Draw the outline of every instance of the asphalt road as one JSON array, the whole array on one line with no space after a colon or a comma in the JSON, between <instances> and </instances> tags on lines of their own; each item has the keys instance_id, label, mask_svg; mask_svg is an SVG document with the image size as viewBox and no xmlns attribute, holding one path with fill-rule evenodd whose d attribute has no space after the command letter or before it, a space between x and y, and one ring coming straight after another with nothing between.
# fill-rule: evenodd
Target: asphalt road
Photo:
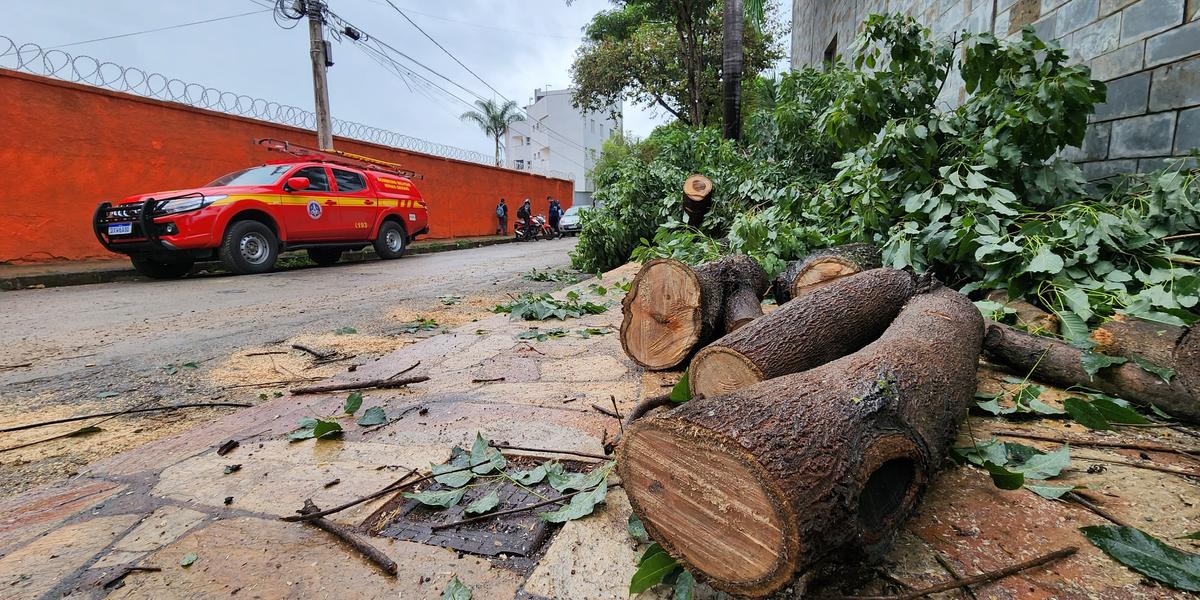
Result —
<instances>
[{"instance_id":1,"label":"asphalt road","mask_svg":"<svg viewBox=\"0 0 1200 600\"><path fill-rule=\"evenodd\" d=\"M206 363L226 356L240 348L276 343L302 332L328 331L350 326L364 333L386 333L388 312L400 306L437 308L439 295L495 296L532 289L540 291L561 287L562 283L533 283L520 276L531 269L567 266L574 238L560 240L509 244L406 257L396 261L374 261L243 276L223 275L201 276L174 281L146 280L82 286L0 292L0 365L33 364L29 367L0 369L0 405L15 403L64 402L63 393L86 394L159 374L165 364Z\"/></svg>"}]
</instances>

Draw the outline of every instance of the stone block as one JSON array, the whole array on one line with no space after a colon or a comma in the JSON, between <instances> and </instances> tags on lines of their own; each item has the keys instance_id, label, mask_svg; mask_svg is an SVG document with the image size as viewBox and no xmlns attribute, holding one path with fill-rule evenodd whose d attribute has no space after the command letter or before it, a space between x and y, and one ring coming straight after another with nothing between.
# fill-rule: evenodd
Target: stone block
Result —
<instances>
[{"instance_id":1,"label":"stone block","mask_svg":"<svg viewBox=\"0 0 1200 600\"><path fill-rule=\"evenodd\" d=\"M1067 0L1041 0L1041 5L1040 10L1042 15L1046 15L1050 13L1060 6L1067 2Z\"/></svg>"},{"instance_id":2,"label":"stone block","mask_svg":"<svg viewBox=\"0 0 1200 600\"><path fill-rule=\"evenodd\" d=\"M1071 0L1057 11L1055 29L1058 36L1062 36L1075 31L1089 24L1095 20L1098 14L1099 0Z\"/></svg>"},{"instance_id":3,"label":"stone block","mask_svg":"<svg viewBox=\"0 0 1200 600\"><path fill-rule=\"evenodd\" d=\"M1136 1L1137 0L1100 0L1099 11L1099 16L1107 16L1118 10L1127 6Z\"/></svg>"},{"instance_id":4,"label":"stone block","mask_svg":"<svg viewBox=\"0 0 1200 600\"><path fill-rule=\"evenodd\" d=\"M1164 169L1170 167L1170 168L1195 169L1197 165L1196 159L1192 157L1162 157L1158 158L1138 159L1138 173L1147 173Z\"/></svg>"},{"instance_id":5,"label":"stone block","mask_svg":"<svg viewBox=\"0 0 1200 600\"><path fill-rule=\"evenodd\" d=\"M1087 61L1118 48L1120 37L1121 15L1115 14L1078 30L1071 35L1070 44L1073 56L1079 61Z\"/></svg>"},{"instance_id":6,"label":"stone block","mask_svg":"<svg viewBox=\"0 0 1200 600\"><path fill-rule=\"evenodd\" d=\"M1104 160L1107 156L1111 129L1111 123L1093 123L1087 130L1083 141L1079 147L1069 147L1063 150L1062 157L1067 160L1074 162L1078 162Z\"/></svg>"},{"instance_id":7,"label":"stone block","mask_svg":"<svg viewBox=\"0 0 1200 600\"><path fill-rule=\"evenodd\" d=\"M1041 39L1048 42L1057 38L1055 31L1055 16L1051 14L1031 23L1035 34Z\"/></svg>"},{"instance_id":8,"label":"stone block","mask_svg":"<svg viewBox=\"0 0 1200 600\"><path fill-rule=\"evenodd\" d=\"M1138 41L1096 57L1090 63L1093 78L1102 81L1107 81L1142 70L1145 41Z\"/></svg>"},{"instance_id":9,"label":"stone block","mask_svg":"<svg viewBox=\"0 0 1200 600\"><path fill-rule=\"evenodd\" d=\"M1200 0L1187 0L1185 11L1185 20L1189 22L1200 18Z\"/></svg>"},{"instance_id":10,"label":"stone block","mask_svg":"<svg viewBox=\"0 0 1200 600\"><path fill-rule=\"evenodd\" d=\"M1145 67L1152 67L1200 54L1200 21L1193 22L1160 34L1146 40L1146 46Z\"/></svg>"},{"instance_id":11,"label":"stone block","mask_svg":"<svg viewBox=\"0 0 1200 600\"><path fill-rule=\"evenodd\" d=\"M1200 107L1178 112L1174 149L1174 154L1183 155L1200 148Z\"/></svg>"},{"instance_id":12,"label":"stone block","mask_svg":"<svg viewBox=\"0 0 1200 600\"><path fill-rule=\"evenodd\" d=\"M1147 71L1138 73L1108 82L1106 101L1102 104L1096 106L1093 121L1103 121L1136 115L1145 114L1150 91L1151 73Z\"/></svg>"},{"instance_id":13,"label":"stone block","mask_svg":"<svg viewBox=\"0 0 1200 600\"><path fill-rule=\"evenodd\" d=\"M8 600L32 600L50 595L53 589L88 562L138 519L138 515L119 515L91 519L55 530L0 559L0 585L4 591L4 598Z\"/></svg>"},{"instance_id":14,"label":"stone block","mask_svg":"<svg viewBox=\"0 0 1200 600\"><path fill-rule=\"evenodd\" d=\"M1114 159L1165 156L1172 152L1176 112L1166 112L1123 119L1113 122L1109 150L1109 157Z\"/></svg>"},{"instance_id":15,"label":"stone block","mask_svg":"<svg viewBox=\"0 0 1200 600\"><path fill-rule=\"evenodd\" d=\"M1200 58L1185 61L1157 68L1153 72L1153 82L1149 102L1150 111L1158 111L1200 105Z\"/></svg>"},{"instance_id":16,"label":"stone block","mask_svg":"<svg viewBox=\"0 0 1200 600\"><path fill-rule=\"evenodd\" d=\"M1077 164L1088 181L1093 181L1103 179L1117 175L1136 172L1137 168L1137 160L1125 159L1127 160L1111 160L1083 163Z\"/></svg>"},{"instance_id":17,"label":"stone block","mask_svg":"<svg viewBox=\"0 0 1200 600\"><path fill-rule=\"evenodd\" d=\"M1182 23L1183 19L1184 0L1141 0L1122 11L1121 43L1125 44L1135 40L1142 39L1171 28Z\"/></svg>"}]
</instances>

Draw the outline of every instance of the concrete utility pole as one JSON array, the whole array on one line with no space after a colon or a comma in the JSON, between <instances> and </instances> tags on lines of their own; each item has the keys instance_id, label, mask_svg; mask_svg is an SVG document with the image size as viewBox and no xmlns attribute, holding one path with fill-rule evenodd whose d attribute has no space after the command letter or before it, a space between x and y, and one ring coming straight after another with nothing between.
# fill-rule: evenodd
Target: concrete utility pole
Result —
<instances>
[{"instance_id":1,"label":"concrete utility pole","mask_svg":"<svg viewBox=\"0 0 1200 600\"><path fill-rule=\"evenodd\" d=\"M326 69L329 64L326 52L326 43L323 36L323 25L322 21L325 5L322 0L306 0L306 10L309 22L310 50L312 65L318 147L322 149L333 149L333 144Z\"/></svg>"}]
</instances>

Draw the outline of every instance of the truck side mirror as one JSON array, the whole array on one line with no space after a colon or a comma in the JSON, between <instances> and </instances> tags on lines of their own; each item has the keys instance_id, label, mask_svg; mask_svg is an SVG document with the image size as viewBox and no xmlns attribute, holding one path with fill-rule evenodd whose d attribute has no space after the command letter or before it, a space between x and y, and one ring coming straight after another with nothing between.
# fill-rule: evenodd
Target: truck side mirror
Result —
<instances>
[{"instance_id":1,"label":"truck side mirror","mask_svg":"<svg viewBox=\"0 0 1200 600\"><path fill-rule=\"evenodd\" d=\"M286 182L284 188L287 191L298 191L306 189L310 186L310 180L306 177L289 177Z\"/></svg>"}]
</instances>

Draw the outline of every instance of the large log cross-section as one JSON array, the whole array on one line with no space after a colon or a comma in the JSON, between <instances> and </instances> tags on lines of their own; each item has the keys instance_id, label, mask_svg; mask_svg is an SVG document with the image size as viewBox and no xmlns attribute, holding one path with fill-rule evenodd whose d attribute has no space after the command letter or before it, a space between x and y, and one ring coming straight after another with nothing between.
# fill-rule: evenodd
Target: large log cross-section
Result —
<instances>
[{"instance_id":1,"label":"large log cross-section","mask_svg":"<svg viewBox=\"0 0 1200 600\"><path fill-rule=\"evenodd\" d=\"M805 372L775 378L722 396L692 400L665 414L641 419L627 429L619 451L618 469L634 510L654 538L687 569L719 589L742 596L763 597L782 589L800 573L830 558L874 556L883 551L900 523L909 515L940 461L974 394L983 322L979 311L965 296L941 286L913 297L879 339L858 352Z\"/></svg>"}]
</instances>

